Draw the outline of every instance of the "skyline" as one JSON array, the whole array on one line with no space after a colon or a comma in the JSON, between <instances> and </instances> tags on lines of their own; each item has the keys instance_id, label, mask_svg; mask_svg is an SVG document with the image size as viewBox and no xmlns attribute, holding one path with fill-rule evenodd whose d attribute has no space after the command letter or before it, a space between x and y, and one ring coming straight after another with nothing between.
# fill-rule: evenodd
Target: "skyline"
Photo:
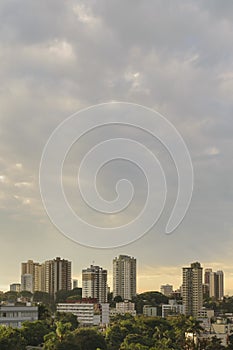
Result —
<instances>
[{"instance_id":1,"label":"skyline","mask_svg":"<svg viewBox=\"0 0 233 350\"><path fill-rule=\"evenodd\" d=\"M0 270L0 290L8 288L10 283L19 281L19 267L21 262L30 258L41 261L60 255L73 261L73 277L80 279L82 267L89 266L92 261L108 269L111 277L111 265L113 257L123 254L138 257L138 291L154 290L164 283L172 283L178 288L181 278L181 268L193 261L200 261L203 266L225 271L226 292L233 295L233 219L232 215L233 199L232 172L233 126L232 112L233 108L233 48L232 44L233 26L232 20L233 2L225 0L224 5L215 0L189 0L184 3L176 0L159 0L152 3L128 2L121 8L116 0L110 3L106 0L96 1L52 0L47 3L24 1L26 8L17 3L3 0L0 5L0 21L2 29L0 33L1 80L0 99L0 221L1 243ZM177 194L177 178L173 163L161 144L142 133L119 127L114 129L107 128L100 134L91 134L73 146L64 168L64 185L67 197L75 210L95 224L114 225L128 222L145 202L145 184L141 173L130 164L118 161L103 169L98 180L98 189L108 201L116 197L115 184L121 178L130 178L135 187L135 203L119 217L115 215L99 217L81 202L76 186L76 173L83 156L101 137L106 138L127 136L148 146L155 152L163 166L168 185L168 197L164 212L155 226L140 239L124 247L112 249L95 249L82 246L63 236L49 220L42 203L39 188L39 168L42 152L49 137L55 128L70 115L84 108L107 101L124 101L142 105L156 110L167 118L181 134L189 150L194 168L194 188L192 201L186 216L177 229L170 235L165 235L164 230Z\"/></svg>"},{"instance_id":2,"label":"skyline","mask_svg":"<svg viewBox=\"0 0 233 350\"><path fill-rule=\"evenodd\" d=\"M136 273L137 287L137 294L148 291L160 291L160 287L163 285L173 285L173 291L178 290L182 285L182 272L183 268L190 268L189 263L181 267L172 267L170 270L169 278L165 281L166 274L162 274L160 268L160 272L159 276L164 276L164 282L153 289L149 289L141 290L138 287L138 281L140 280L140 276ZM113 258L111 268L109 269L104 266L100 266L94 261L88 266L83 266L81 269L80 274L75 276L72 272L73 270L73 265L71 260L71 281L78 279L78 286L81 287L82 285L82 272L88 270L90 267L95 266L100 267L107 270L107 283L111 291L113 291L113 266L114 260L120 256ZM227 287L229 282L227 277L225 277L229 275L223 271L218 269L218 272L223 272L224 276L224 286L225 296L230 295L229 291ZM202 274L203 284L205 283L205 271L211 270L215 270L216 267L212 266L206 266L201 263L201 265L203 272ZM18 281L11 281L10 283L4 291L5 292L10 290L10 284L20 283L20 277ZM28 259L28 262L31 261L34 263L38 263L41 264L45 261L36 261L32 259ZM174 276L174 271L178 270L180 268L180 276ZM174 281L179 280L180 278L180 283L174 284ZM26 261L20 263L20 270L22 263L26 263ZM54 259L50 257L49 262ZM136 257L132 257L136 259L138 266L138 261ZM59 259L64 259L64 257L59 257ZM70 261L67 257L65 260ZM147 279L148 277L147 273L146 275ZM21 277L21 273L20 276Z\"/></svg>"}]
</instances>

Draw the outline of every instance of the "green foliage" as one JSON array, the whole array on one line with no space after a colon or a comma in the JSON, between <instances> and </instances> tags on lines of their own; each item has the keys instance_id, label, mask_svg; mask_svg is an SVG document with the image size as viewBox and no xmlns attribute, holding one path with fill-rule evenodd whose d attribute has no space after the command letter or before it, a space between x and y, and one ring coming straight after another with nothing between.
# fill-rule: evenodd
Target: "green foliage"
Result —
<instances>
[{"instance_id":1,"label":"green foliage","mask_svg":"<svg viewBox=\"0 0 233 350\"><path fill-rule=\"evenodd\" d=\"M188 332L198 335L201 330L200 323L192 317L186 317L182 315L165 319L158 317L146 317L142 316L132 317L127 315L114 318L112 323L106 331L106 339L108 347L108 350L134 350L138 349L147 350L175 350L194 349L195 347L193 340L189 341L185 338L185 333Z\"/></svg>"},{"instance_id":2,"label":"green foliage","mask_svg":"<svg viewBox=\"0 0 233 350\"><path fill-rule=\"evenodd\" d=\"M35 291L35 293L33 295L33 301L39 303L41 303L45 305L49 305L53 303L53 297L48 293L39 291Z\"/></svg>"},{"instance_id":3,"label":"green foliage","mask_svg":"<svg viewBox=\"0 0 233 350\"><path fill-rule=\"evenodd\" d=\"M72 332L71 332L69 328L69 324L63 324L60 322L56 322L56 332L53 332L45 336L45 343L43 349L46 350L96 350L97 348L101 350L107 350L106 342L102 334L99 333L93 329L78 329Z\"/></svg>"},{"instance_id":4,"label":"green foliage","mask_svg":"<svg viewBox=\"0 0 233 350\"><path fill-rule=\"evenodd\" d=\"M47 306L43 304L39 304L38 307L38 316L39 320L45 320L49 323L50 323L52 314L48 307Z\"/></svg>"},{"instance_id":5,"label":"green foliage","mask_svg":"<svg viewBox=\"0 0 233 350\"><path fill-rule=\"evenodd\" d=\"M61 313L57 312L55 315L55 322L60 322L64 324L69 323L71 328L69 329L74 330L78 327L79 323L77 320L77 316L76 316L71 313Z\"/></svg>"},{"instance_id":6,"label":"green foliage","mask_svg":"<svg viewBox=\"0 0 233 350\"><path fill-rule=\"evenodd\" d=\"M115 303L122 302L123 300L121 296L120 295L115 297L113 298L115 299L113 299Z\"/></svg>"},{"instance_id":7,"label":"green foliage","mask_svg":"<svg viewBox=\"0 0 233 350\"><path fill-rule=\"evenodd\" d=\"M78 301L81 297L82 295L82 289L80 288L75 288L71 291L61 290L56 293L56 303L62 303L67 301L69 297L74 297L74 296L78 298Z\"/></svg>"},{"instance_id":8,"label":"green foliage","mask_svg":"<svg viewBox=\"0 0 233 350\"><path fill-rule=\"evenodd\" d=\"M0 326L0 349L3 350L25 350L26 343L19 330L11 328L11 327Z\"/></svg>"},{"instance_id":9,"label":"green foliage","mask_svg":"<svg viewBox=\"0 0 233 350\"><path fill-rule=\"evenodd\" d=\"M7 291L9 292L4 293L1 298L2 298L3 301L14 302L16 302L19 295L17 292L11 291Z\"/></svg>"},{"instance_id":10,"label":"green foliage","mask_svg":"<svg viewBox=\"0 0 233 350\"><path fill-rule=\"evenodd\" d=\"M74 332L74 335L75 339L79 345L80 346L80 350L96 350L97 347L101 350L107 350L107 346L104 338L103 335L93 329L88 329L82 328L84 329L79 329Z\"/></svg>"},{"instance_id":11,"label":"green foliage","mask_svg":"<svg viewBox=\"0 0 233 350\"><path fill-rule=\"evenodd\" d=\"M145 305L149 305L153 306L158 307L162 304L167 304L168 302L168 298L159 292L155 291L150 291L152 292L147 292L140 294L133 298L133 302L135 302L135 308L138 314L142 314L143 312L143 306Z\"/></svg>"},{"instance_id":12,"label":"green foliage","mask_svg":"<svg viewBox=\"0 0 233 350\"><path fill-rule=\"evenodd\" d=\"M226 349L222 344L221 346L221 340L214 336L210 339L206 339L201 342L199 348L202 350L222 350ZM230 348L226 348L228 349Z\"/></svg>"},{"instance_id":13,"label":"green foliage","mask_svg":"<svg viewBox=\"0 0 233 350\"><path fill-rule=\"evenodd\" d=\"M22 336L25 340L27 345L37 346L38 345L43 343L44 337L45 335L49 333L49 327L47 323L40 321L28 322L28 321L23 323L23 327L20 330Z\"/></svg>"},{"instance_id":14,"label":"green foliage","mask_svg":"<svg viewBox=\"0 0 233 350\"><path fill-rule=\"evenodd\" d=\"M29 300L31 300L33 296L33 294L29 291L22 291L19 293L19 297L20 296Z\"/></svg>"}]
</instances>

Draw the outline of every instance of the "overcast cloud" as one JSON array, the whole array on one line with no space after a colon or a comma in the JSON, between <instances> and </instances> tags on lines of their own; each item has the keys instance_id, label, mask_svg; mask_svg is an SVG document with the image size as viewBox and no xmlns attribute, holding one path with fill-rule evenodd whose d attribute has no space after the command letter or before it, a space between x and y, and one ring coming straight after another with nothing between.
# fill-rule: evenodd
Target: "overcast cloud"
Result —
<instances>
[{"instance_id":1,"label":"overcast cloud","mask_svg":"<svg viewBox=\"0 0 233 350\"><path fill-rule=\"evenodd\" d=\"M232 159L233 141L233 4L231 0L188 1L170 0L141 1L137 0L120 2L115 0L83 1L60 0L24 1L3 0L0 4L0 124L0 188L1 228L0 289L6 290L10 283L20 281L20 262L30 258L39 261L60 256L73 260L73 275L80 278L80 270L94 261L111 270L112 258L121 253L130 254L138 258L139 280L139 290L158 289L160 284L173 282L177 288L181 280L180 268L197 259L206 267L212 266L225 271L227 292L233 292L233 264L232 259L233 237L233 187L232 183L233 163ZM153 144L167 170L170 198L167 209L156 227L137 242L122 248L103 251L80 246L63 237L51 223L45 212L40 199L38 180L39 162L44 145L54 128L69 115L84 107L111 100L132 102L154 108L172 122L185 139L193 161L195 176L193 199L186 218L176 231L169 237L163 233L176 192L176 186L171 163L159 145ZM99 136L95 135L78 146L67 168L67 192L72 194L73 174L72 166ZM100 186L107 197L111 196L113 185L112 177L124 173L121 167L113 168L103 176ZM134 211L144 202L143 184L137 195ZM130 167L126 167L124 177L133 177L136 184L139 178ZM137 134L133 137L148 143L153 142L144 135ZM76 198L77 211L88 214ZM120 135L131 132L118 129ZM117 132L108 130L105 135Z\"/></svg>"}]
</instances>

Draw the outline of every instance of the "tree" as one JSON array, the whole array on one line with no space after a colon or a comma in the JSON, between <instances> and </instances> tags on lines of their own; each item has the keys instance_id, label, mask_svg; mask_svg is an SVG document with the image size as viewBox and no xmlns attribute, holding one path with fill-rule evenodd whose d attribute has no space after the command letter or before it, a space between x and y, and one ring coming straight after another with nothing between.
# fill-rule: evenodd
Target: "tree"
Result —
<instances>
[{"instance_id":1,"label":"tree","mask_svg":"<svg viewBox=\"0 0 233 350\"><path fill-rule=\"evenodd\" d=\"M5 293L4 294L2 297L2 299L7 301L10 302L16 302L19 295L17 292L13 291L9 291Z\"/></svg>"},{"instance_id":2,"label":"tree","mask_svg":"<svg viewBox=\"0 0 233 350\"><path fill-rule=\"evenodd\" d=\"M135 302L135 307L138 314L142 314L143 312L143 306L146 305L156 306L157 307L161 305L162 304L167 304L168 302L168 298L161 293L156 291L149 291L151 292L147 292L139 294L135 297L133 298L133 302Z\"/></svg>"},{"instance_id":3,"label":"tree","mask_svg":"<svg viewBox=\"0 0 233 350\"><path fill-rule=\"evenodd\" d=\"M104 338L102 334L99 333L93 329L86 329L82 328L84 329L79 329L75 331L74 331L73 335L74 333L75 340L80 347L80 350L95 350L98 348L101 350L107 350L107 346Z\"/></svg>"},{"instance_id":4,"label":"tree","mask_svg":"<svg viewBox=\"0 0 233 350\"><path fill-rule=\"evenodd\" d=\"M51 305L49 304L53 303L53 297L48 293L40 291L35 291L35 293L33 295L33 301L39 303L41 303L45 305Z\"/></svg>"},{"instance_id":5,"label":"tree","mask_svg":"<svg viewBox=\"0 0 233 350\"><path fill-rule=\"evenodd\" d=\"M186 330L185 328L186 333L192 334L192 338L188 338L186 342L191 348L192 349L196 348L195 347L195 338L197 338L197 337L203 329L200 324L200 321L196 320L194 317L190 316L186 321L185 326L186 324Z\"/></svg>"},{"instance_id":6,"label":"tree","mask_svg":"<svg viewBox=\"0 0 233 350\"><path fill-rule=\"evenodd\" d=\"M76 316L71 313L61 313L57 312L55 316L55 322L59 322L58 321L64 324L69 323L71 326L70 330L74 330L78 327L79 323Z\"/></svg>"},{"instance_id":7,"label":"tree","mask_svg":"<svg viewBox=\"0 0 233 350\"><path fill-rule=\"evenodd\" d=\"M22 290L19 294L20 296L24 298L29 299L31 300L33 296L33 294L29 291L24 290L23 292Z\"/></svg>"},{"instance_id":8,"label":"tree","mask_svg":"<svg viewBox=\"0 0 233 350\"><path fill-rule=\"evenodd\" d=\"M117 296L115 296L113 300L115 303L122 302L123 302L123 300L121 296L119 295Z\"/></svg>"},{"instance_id":9,"label":"tree","mask_svg":"<svg viewBox=\"0 0 233 350\"><path fill-rule=\"evenodd\" d=\"M77 343L72 333L66 334L65 338L61 341L59 341L56 337L54 333L51 333L45 337L45 343L43 349L46 350L81 350L80 346Z\"/></svg>"},{"instance_id":10,"label":"tree","mask_svg":"<svg viewBox=\"0 0 233 350\"><path fill-rule=\"evenodd\" d=\"M14 329L10 327L2 326L0 326L0 349L3 350L25 350L26 343L19 330L18 329Z\"/></svg>"},{"instance_id":11,"label":"tree","mask_svg":"<svg viewBox=\"0 0 233 350\"><path fill-rule=\"evenodd\" d=\"M206 350L222 350L226 349L221 343L221 339L219 339L215 336L210 339L206 339L202 342L200 342L200 345L201 349Z\"/></svg>"},{"instance_id":12,"label":"tree","mask_svg":"<svg viewBox=\"0 0 233 350\"><path fill-rule=\"evenodd\" d=\"M36 321L32 322L27 321L25 322L24 322L22 327L20 330L21 334L25 340L27 345L37 346L38 345L42 344L44 340L44 336L49 333L49 327L47 323L45 322L40 321Z\"/></svg>"},{"instance_id":13,"label":"tree","mask_svg":"<svg viewBox=\"0 0 233 350\"><path fill-rule=\"evenodd\" d=\"M62 323L61 321L57 321L56 323L55 321L56 327L55 332L51 332L44 337L44 345L43 349L48 350L81 350L75 339L74 334L70 331L71 327L71 323Z\"/></svg>"},{"instance_id":14,"label":"tree","mask_svg":"<svg viewBox=\"0 0 233 350\"><path fill-rule=\"evenodd\" d=\"M62 303L67 301L69 297L73 297L76 296L79 300L82 295L82 289L80 288L74 288L74 289L70 291L64 290L59 290L56 294L56 303Z\"/></svg>"},{"instance_id":15,"label":"tree","mask_svg":"<svg viewBox=\"0 0 233 350\"><path fill-rule=\"evenodd\" d=\"M127 330L124 328L119 325L121 324L116 323L107 329L106 334L106 339L108 346L109 349L112 350L118 350L121 344L124 340L127 334Z\"/></svg>"},{"instance_id":16,"label":"tree","mask_svg":"<svg viewBox=\"0 0 233 350\"><path fill-rule=\"evenodd\" d=\"M79 329L71 332L69 328L69 324L63 324L60 322L55 323L57 327L56 332L52 332L45 336L45 343L43 349L46 350L96 350L97 348L101 350L107 350L106 342L103 335L92 329Z\"/></svg>"},{"instance_id":17,"label":"tree","mask_svg":"<svg viewBox=\"0 0 233 350\"><path fill-rule=\"evenodd\" d=\"M152 339L149 338L144 335L136 334L128 334L121 345L120 350L137 349L147 349L149 350L153 343Z\"/></svg>"},{"instance_id":18,"label":"tree","mask_svg":"<svg viewBox=\"0 0 233 350\"><path fill-rule=\"evenodd\" d=\"M45 321L50 322L51 320L51 314L52 316L51 312L46 305L42 304L39 304L38 307L38 316L39 320L47 320Z\"/></svg>"},{"instance_id":19,"label":"tree","mask_svg":"<svg viewBox=\"0 0 233 350\"><path fill-rule=\"evenodd\" d=\"M229 350L233 350L233 335L232 333L229 337L229 341L227 349Z\"/></svg>"}]
</instances>

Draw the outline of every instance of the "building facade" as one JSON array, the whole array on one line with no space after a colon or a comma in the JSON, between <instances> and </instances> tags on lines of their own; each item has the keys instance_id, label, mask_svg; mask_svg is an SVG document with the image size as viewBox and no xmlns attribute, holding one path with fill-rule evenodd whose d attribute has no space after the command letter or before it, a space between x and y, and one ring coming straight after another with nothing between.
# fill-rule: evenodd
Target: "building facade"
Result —
<instances>
[{"instance_id":1,"label":"building facade","mask_svg":"<svg viewBox=\"0 0 233 350\"><path fill-rule=\"evenodd\" d=\"M34 293L34 282L33 275L31 274L24 274L22 275L21 276L21 291L27 291L33 293Z\"/></svg>"},{"instance_id":2,"label":"building facade","mask_svg":"<svg viewBox=\"0 0 233 350\"><path fill-rule=\"evenodd\" d=\"M143 308L143 315L146 317L157 317L157 307L154 307L150 305L144 305Z\"/></svg>"},{"instance_id":3,"label":"building facade","mask_svg":"<svg viewBox=\"0 0 233 350\"><path fill-rule=\"evenodd\" d=\"M28 263L21 263L21 273L22 278L21 289L31 291L32 293L36 291L41 291L49 293L51 295L55 295L60 290L71 290L72 286L71 273L71 262L67 260L58 257L53 260L48 260L41 264L33 262L33 260L28 260ZM27 276L31 276L32 282L29 282L30 278Z\"/></svg>"},{"instance_id":4,"label":"building facade","mask_svg":"<svg viewBox=\"0 0 233 350\"><path fill-rule=\"evenodd\" d=\"M72 286L71 271L71 261L66 260L59 257L57 257L57 258L53 260L52 265L51 271L52 275L51 277L52 281L52 293L50 293L54 295L60 290L67 290L67 291L71 290Z\"/></svg>"},{"instance_id":5,"label":"building facade","mask_svg":"<svg viewBox=\"0 0 233 350\"><path fill-rule=\"evenodd\" d=\"M100 303L107 303L107 295L108 291L107 280L107 270L102 268L103 267L91 265L89 268L85 269L82 270L82 297L85 298L92 298L96 299Z\"/></svg>"},{"instance_id":6,"label":"building facade","mask_svg":"<svg viewBox=\"0 0 233 350\"><path fill-rule=\"evenodd\" d=\"M136 259L133 257L128 256L124 255L120 255L117 259L117 256L113 261L113 297L120 296L121 296L123 300L132 300L133 297L136 296Z\"/></svg>"},{"instance_id":7,"label":"building facade","mask_svg":"<svg viewBox=\"0 0 233 350\"><path fill-rule=\"evenodd\" d=\"M10 326L14 328L19 328L21 327L23 322L28 321L32 322L38 320L38 307L29 305L22 306L8 305L1 305L0 308L0 325Z\"/></svg>"},{"instance_id":8,"label":"building facade","mask_svg":"<svg viewBox=\"0 0 233 350\"><path fill-rule=\"evenodd\" d=\"M160 290L160 292L166 296L171 296L173 292L173 286L168 284L164 285L161 285Z\"/></svg>"},{"instance_id":9,"label":"building facade","mask_svg":"<svg viewBox=\"0 0 233 350\"><path fill-rule=\"evenodd\" d=\"M39 275L39 273L41 266L38 262L34 262L33 260L28 260L27 262L23 262L21 265L21 276L26 275L32 275L33 281L33 286L32 293L35 291L41 291L41 282L40 284L41 279Z\"/></svg>"},{"instance_id":10,"label":"building facade","mask_svg":"<svg viewBox=\"0 0 233 350\"><path fill-rule=\"evenodd\" d=\"M184 314L184 305L180 304L177 303L176 300L169 300L169 304L163 304L162 307L162 317L165 318L169 316L181 314Z\"/></svg>"},{"instance_id":11,"label":"building facade","mask_svg":"<svg viewBox=\"0 0 233 350\"><path fill-rule=\"evenodd\" d=\"M107 325L109 322L109 304L107 303L97 304L99 303L85 303L81 302L79 303L61 303L57 304L57 311L60 312L71 313L77 317L78 322L79 322L83 325L87 326L100 325Z\"/></svg>"},{"instance_id":12,"label":"building facade","mask_svg":"<svg viewBox=\"0 0 233 350\"><path fill-rule=\"evenodd\" d=\"M116 314L122 314L120 315L131 314L132 316L136 316L135 303L133 303L127 300L123 301L125 302L120 302L116 303L116 307L115 310Z\"/></svg>"},{"instance_id":13,"label":"building facade","mask_svg":"<svg viewBox=\"0 0 233 350\"><path fill-rule=\"evenodd\" d=\"M21 290L21 284L19 283L14 283L10 285L10 291L17 292L19 293Z\"/></svg>"},{"instance_id":14,"label":"building facade","mask_svg":"<svg viewBox=\"0 0 233 350\"><path fill-rule=\"evenodd\" d=\"M224 295L224 275L223 271L218 271L216 272L211 272L210 275L209 292L209 296L217 300L222 300L222 299Z\"/></svg>"},{"instance_id":15,"label":"building facade","mask_svg":"<svg viewBox=\"0 0 233 350\"><path fill-rule=\"evenodd\" d=\"M202 275L202 268L199 262L194 262L196 263L192 263L190 267L184 267L183 270L183 279L182 292L183 298L184 314L187 315L191 315L197 318L199 310L202 308L203 304L203 298Z\"/></svg>"}]
</instances>

